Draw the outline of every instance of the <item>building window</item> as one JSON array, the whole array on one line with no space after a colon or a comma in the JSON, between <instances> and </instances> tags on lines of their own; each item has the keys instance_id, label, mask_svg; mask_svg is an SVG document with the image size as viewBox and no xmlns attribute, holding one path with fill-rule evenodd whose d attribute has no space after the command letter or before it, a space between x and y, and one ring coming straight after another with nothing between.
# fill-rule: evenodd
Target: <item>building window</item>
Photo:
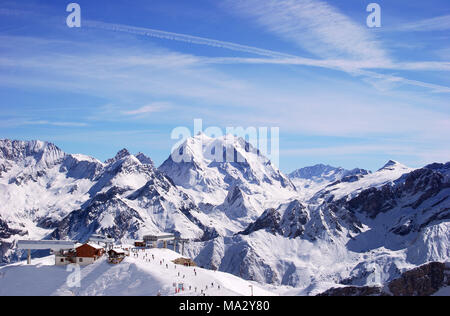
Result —
<instances>
[{"instance_id":1,"label":"building window","mask_svg":"<svg viewBox=\"0 0 450 316\"><path fill-rule=\"evenodd\" d=\"M79 258L79 262L83 262L83 258Z\"/></svg>"},{"instance_id":2,"label":"building window","mask_svg":"<svg viewBox=\"0 0 450 316\"><path fill-rule=\"evenodd\" d=\"M61 260L60 258L60 262L64 262L64 261L63 257Z\"/></svg>"}]
</instances>

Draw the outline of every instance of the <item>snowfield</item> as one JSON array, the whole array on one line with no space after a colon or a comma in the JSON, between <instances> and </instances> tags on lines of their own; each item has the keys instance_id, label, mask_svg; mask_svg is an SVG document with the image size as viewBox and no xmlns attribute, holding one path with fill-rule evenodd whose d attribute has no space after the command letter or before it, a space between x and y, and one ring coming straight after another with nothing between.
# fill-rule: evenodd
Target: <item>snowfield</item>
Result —
<instances>
[{"instance_id":1,"label":"snowfield","mask_svg":"<svg viewBox=\"0 0 450 316\"><path fill-rule=\"evenodd\" d=\"M150 249L138 252L139 256L134 258L133 254L118 265L109 264L104 258L89 266L81 267L80 287L72 287L67 285L74 281L74 269L54 265L54 256L47 257L33 260L29 266L22 262L0 267L0 296L106 296L155 296L159 293L164 296L201 296L203 292L207 296L251 296L251 285L255 296L271 296L276 295L253 282L243 280L231 274L194 267L176 266L172 261L182 256L168 249ZM184 290L176 294L174 284L184 283Z\"/></svg>"}]
</instances>

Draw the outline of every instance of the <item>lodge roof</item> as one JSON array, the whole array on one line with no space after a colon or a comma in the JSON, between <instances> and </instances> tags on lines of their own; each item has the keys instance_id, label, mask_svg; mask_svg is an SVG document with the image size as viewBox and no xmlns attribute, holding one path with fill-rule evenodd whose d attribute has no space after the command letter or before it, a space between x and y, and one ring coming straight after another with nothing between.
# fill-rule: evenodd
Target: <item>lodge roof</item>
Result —
<instances>
[{"instance_id":1,"label":"lodge roof","mask_svg":"<svg viewBox=\"0 0 450 316\"><path fill-rule=\"evenodd\" d=\"M76 249L77 249L83 246L87 245L95 249L103 249L103 247L94 243L87 243L83 244L79 244L78 246L78 243Z\"/></svg>"}]
</instances>

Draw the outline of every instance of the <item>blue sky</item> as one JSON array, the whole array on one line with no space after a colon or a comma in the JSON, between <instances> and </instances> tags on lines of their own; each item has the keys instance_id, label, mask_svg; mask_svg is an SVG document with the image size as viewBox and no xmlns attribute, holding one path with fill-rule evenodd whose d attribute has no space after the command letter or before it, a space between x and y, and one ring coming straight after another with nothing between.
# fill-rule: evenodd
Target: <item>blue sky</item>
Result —
<instances>
[{"instance_id":1,"label":"blue sky","mask_svg":"<svg viewBox=\"0 0 450 316\"><path fill-rule=\"evenodd\" d=\"M193 119L202 118L204 126L280 127L280 167L285 173L310 164L323 163L350 168L358 167L376 170L391 158L416 168L433 161L450 161L450 6L448 0L410 1L376 1L381 7L382 27L368 28L366 7L371 1L356 0L340 1L308 0L205 0L187 1L183 0L87 1L77 1L81 8L81 28L68 28L66 22L68 1L1 0L0 8L0 138L47 140L53 142L67 152L88 154L102 160L109 158L123 147L148 154L159 164L167 158L175 141L170 138L171 131L180 125L193 129Z\"/></svg>"}]
</instances>

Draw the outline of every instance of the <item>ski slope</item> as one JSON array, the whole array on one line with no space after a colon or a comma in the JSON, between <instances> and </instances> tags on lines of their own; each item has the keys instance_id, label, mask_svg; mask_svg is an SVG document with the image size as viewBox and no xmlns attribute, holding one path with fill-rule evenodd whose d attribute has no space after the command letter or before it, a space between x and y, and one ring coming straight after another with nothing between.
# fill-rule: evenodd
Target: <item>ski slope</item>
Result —
<instances>
[{"instance_id":1,"label":"ski slope","mask_svg":"<svg viewBox=\"0 0 450 316\"><path fill-rule=\"evenodd\" d=\"M276 294L262 288L253 282L246 281L231 274L194 267L187 267L173 264L172 260L180 258L180 254L168 249L150 249L139 252L136 257L133 253L118 265L112 265L104 258L89 266L81 267L80 272L80 287L68 287L67 279L69 283L74 280L75 270L68 267L54 266L54 256L31 260L33 265L26 265L26 261L0 267L0 296L138 296L155 296L159 293L163 296L232 296L251 296L251 285L255 296L272 296ZM184 290L176 294L174 284L184 283Z\"/></svg>"}]
</instances>

